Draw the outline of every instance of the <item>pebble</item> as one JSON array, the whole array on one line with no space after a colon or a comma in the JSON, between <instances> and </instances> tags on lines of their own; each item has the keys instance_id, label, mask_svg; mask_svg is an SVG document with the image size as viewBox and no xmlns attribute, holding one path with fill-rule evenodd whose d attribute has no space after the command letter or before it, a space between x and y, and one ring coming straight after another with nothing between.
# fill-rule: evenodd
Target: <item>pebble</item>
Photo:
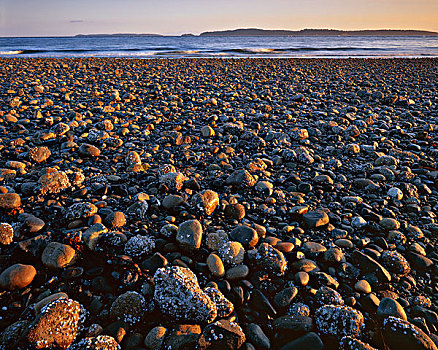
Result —
<instances>
[{"instance_id":1,"label":"pebble","mask_svg":"<svg viewBox=\"0 0 438 350\"><path fill-rule=\"evenodd\" d=\"M202 238L203 232L202 226L198 220L189 220L184 222L178 227L178 231L176 237L177 242L184 248L191 250L192 249L199 249L201 245Z\"/></svg>"},{"instance_id":2,"label":"pebble","mask_svg":"<svg viewBox=\"0 0 438 350\"><path fill-rule=\"evenodd\" d=\"M14 290L23 288L27 286L32 282L36 275L37 271L34 266L30 265L19 264L15 264L2 271L0 275L0 288L3 290Z\"/></svg>"},{"instance_id":3,"label":"pebble","mask_svg":"<svg viewBox=\"0 0 438 350\"><path fill-rule=\"evenodd\" d=\"M438 168L436 99L434 93L436 63L435 59L343 60L212 59L168 60L104 59L70 60L35 58L1 58L7 72L2 81L0 187L0 269L2 296L0 302L0 349L37 348L25 339L29 329L39 323L43 309L58 299L66 300L73 295L81 304L64 314L65 302L59 302L56 314L72 320L67 330L40 326L54 334L38 334L39 348L195 348L199 347L255 349L260 348L384 348L381 332L388 347L429 347L437 337L436 295ZM404 315L394 303L398 303L415 331L398 332L385 327L385 320ZM26 266L27 274L8 275L12 265ZM76 309L81 316L76 323Z\"/></svg>"},{"instance_id":4,"label":"pebble","mask_svg":"<svg viewBox=\"0 0 438 350\"><path fill-rule=\"evenodd\" d=\"M50 242L46 247L43 252L41 258L43 265L49 268L53 269L57 269L64 268L73 264L77 258L76 252L71 246L63 244L56 242Z\"/></svg>"}]
</instances>

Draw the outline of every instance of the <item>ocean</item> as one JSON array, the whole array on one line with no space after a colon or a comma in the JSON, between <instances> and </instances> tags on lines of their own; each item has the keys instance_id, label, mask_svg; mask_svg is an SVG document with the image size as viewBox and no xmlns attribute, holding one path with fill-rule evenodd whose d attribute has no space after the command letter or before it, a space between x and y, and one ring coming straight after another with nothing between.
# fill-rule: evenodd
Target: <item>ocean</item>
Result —
<instances>
[{"instance_id":1,"label":"ocean","mask_svg":"<svg viewBox=\"0 0 438 350\"><path fill-rule=\"evenodd\" d=\"M299 37L295 36L231 37L175 37L170 36L154 37L128 36L124 37L96 37L45 37L23 38L0 38L0 57L116 57L139 58L167 58L200 57L273 57L279 58L292 57L325 58L368 57L438 57L438 36L326 36Z\"/></svg>"}]
</instances>

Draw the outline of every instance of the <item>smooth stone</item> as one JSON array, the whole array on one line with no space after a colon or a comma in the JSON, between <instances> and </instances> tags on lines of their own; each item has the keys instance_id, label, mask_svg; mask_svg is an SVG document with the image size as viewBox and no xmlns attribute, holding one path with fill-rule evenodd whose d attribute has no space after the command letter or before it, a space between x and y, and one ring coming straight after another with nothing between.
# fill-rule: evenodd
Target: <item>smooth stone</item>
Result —
<instances>
[{"instance_id":1,"label":"smooth stone","mask_svg":"<svg viewBox=\"0 0 438 350\"><path fill-rule=\"evenodd\" d=\"M283 346L280 350L305 350L303 349L310 350L323 350L324 346L324 345L321 339L317 334L313 332L310 332L290 342Z\"/></svg>"},{"instance_id":2,"label":"smooth stone","mask_svg":"<svg viewBox=\"0 0 438 350\"><path fill-rule=\"evenodd\" d=\"M14 290L23 288L29 285L33 280L37 273L36 269L32 265L16 264L4 270L0 275L0 288L3 290Z\"/></svg>"},{"instance_id":3,"label":"smooth stone","mask_svg":"<svg viewBox=\"0 0 438 350\"><path fill-rule=\"evenodd\" d=\"M147 349L151 350L160 349L164 341L167 331L168 330L164 327L160 326L155 326L157 327L152 328L146 336L144 340L144 345L145 345Z\"/></svg>"},{"instance_id":4,"label":"smooth stone","mask_svg":"<svg viewBox=\"0 0 438 350\"><path fill-rule=\"evenodd\" d=\"M176 237L177 242L184 248L190 250L195 249L199 249L201 245L203 231L201 223L197 220L188 220L179 225L178 231Z\"/></svg>"},{"instance_id":5,"label":"smooth stone","mask_svg":"<svg viewBox=\"0 0 438 350\"><path fill-rule=\"evenodd\" d=\"M47 245L42 254L41 258L43 265L49 268L53 269L57 269L66 267L73 264L77 258L76 252L71 246L63 244L56 242L52 242Z\"/></svg>"},{"instance_id":6,"label":"smooth stone","mask_svg":"<svg viewBox=\"0 0 438 350\"><path fill-rule=\"evenodd\" d=\"M252 228L247 226L239 225L231 231L230 236L231 239L238 242L242 244L244 248L251 248L255 246L258 242L258 235L255 229Z\"/></svg>"},{"instance_id":7,"label":"smooth stone","mask_svg":"<svg viewBox=\"0 0 438 350\"><path fill-rule=\"evenodd\" d=\"M247 265L243 264L236 266L227 269L226 274L226 279L231 281L239 279L243 279L247 277L249 273L249 269Z\"/></svg>"},{"instance_id":8,"label":"smooth stone","mask_svg":"<svg viewBox=\"0 0 438 350\"><path fill-rule=\"evenodd\" d=\"M287 307L292 301L298 293L298 289L295 287L289 287L282 290L275 295L273 300L276 307L281 308Z\"/></svg>"},{"instance_id":9,"label":"smooth stone","mask_svg":"<svg viewBox=\"0 0 438 350\"><path fill-rule=\"evenodd\" d=\"M359 280L361 281L356 282L354 286L354 288L357 292L366 294L371 293L372 289L371 290L371 286L368 281L364 280Z\"/></svg>"},{"instance_id":10,"label":"smooth stone","mask_svg":"<svg viewBox=\"0 0 438 350\"><path fill-rule=\"evenodd\" d=\"M307 286L308 282L309 284L310 277L308 273L304 271L300 271L296 273L294 277L295 277L295 281L301 286Z\"/></svg>"},{"instance_id":11,"label":"smooth stone","mask_svg":"<svg viewBox=\"0 0 438 350\"><path fill-rule=\"evenodd\" d=\"M39 314L42 308L46 305L55 300L60 298L64 298L68 299L68 295L66 293L62 292L58 292L50 295L37 302L33 305L33 307L35 314Z\"/></svg>"},{"instance_id":12,"label":"smooth stone","mask_svg":"<svg viewBox=\"0 0 438 350\"><path fill-rule=\"evenodd\" d=\"M211 273L216 277L223 277L225 274L225 270L224 265L222 261L218 255L212 253L208 256L207 261L207 265Z\"/></svg>"},{"instance_id":13,"label":"smooth stone","mask_svg":"<svg viewBox=\"0 0 438 350\"><path fill-rule=\"evenodd\" d=\"M251 323L246 326L245 330L245 334L247 338L248 341L253 344L256 348L257 349L263 349L267 350L271 348L271 343L269 339L263 331L261 327L255 323Z\"/></svg>"},{"instance_id":14,"label":"smooth stone","mask_svg":"<svg viewBox=\"0 0 438 350\"><path fill-rule=\"evenodd\" d=\"M389 316L393 316L404 320L407 320L407 316L405 311L403 308L396 300L389 298L386 297L381 300L379 305L377 309L377 318L381 321Z\"/></svg>"}]
</instances>

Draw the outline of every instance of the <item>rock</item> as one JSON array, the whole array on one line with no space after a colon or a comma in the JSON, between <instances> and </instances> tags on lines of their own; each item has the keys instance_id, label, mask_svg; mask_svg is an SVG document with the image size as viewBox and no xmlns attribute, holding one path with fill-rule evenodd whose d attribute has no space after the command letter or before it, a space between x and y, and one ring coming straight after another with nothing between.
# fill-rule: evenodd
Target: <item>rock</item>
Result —
<instances>
[{"instance_id":1,"label":"rock","mask_svg":"<svg viewBox=\"0 0 438 350\"><path fill-rule=\"evenodd\" d=\"M245 335L239 325L233 322L226 320L220 320L206 326L199 339L198 346L198 350L217 349L230 350L239 349L243 344L246 340Z\"/></svg>"},{"instance_id":2,"label":"rock","mask_svg":"<svg viewBox=\"0 0 438 350\"><path fill-rule=\"evenodd\" d=\"M126 243L124 248L125 254L130 255L128 256L136 257L144 255L150 255L153 251L155 247L155 240L150 236L137 235L130 238Z\"/></svg>"},{"instance_id":3,"label":"rock","mask_svg":"<svg viewBox=\"0 0 438 350\"><path fill-rule=\"evenodd\" d=\"M202 239L202 235L203 231L202 226L198 220L188 220L179 225L179 226L176 238L177 242L184 248L189 250L198 249L200 248Z\"/></svg>"},{"instance_id":4,"label":"rock","mask_svg":"<svg viewBox=\"0 0 438 350\"><path fill-rule=\"evenodd\" d=\"M367 273L375 273L376 276L380 283L387 283L391 281L391 276L387 270L375 260L367 255L363 253L356 250L352 254L352 262L357 265L359 269Z\"/></svg>"},{"instance_id":5,"label":"rock","mask_svg":"<svg viewBox=\"0 0 438 350\"><path fill-rule=\"evenodd\" d=\"M14 232L13 228L10 224L6 223L0 223L0 244L4 245L8 245L12 243L13 241L14 236Z\"/></svg>"},{"instance_id":6,"label":"rock","mask_svg":"<svg viewBox=\"0 0 438 350\"><path fill-rule=\"evenodd\" d=\"M203 323L210 323L216 318L217 314L216 305L211 300L200 288L195 274L190 269L177 266L172 267L166 267L158 269L154 275L155 287L154 299L162 313L176 320Z\"/></svg>"},{"instance_id":7,"label":"rock","mask_svg":"<svg viewBox=\"0 0 438 350\"><path fill-rule=\"evenodd\" d=\"M0 335L0 348L7 350L14 350L19 348L19 342L26 332L29 326L30 322L29 320L22 320L13 323L4 329Z\"/></svg>"},{"instance_id":8,"label":"rock","mask_svg":"<svg viewBox=\"0 0 438 350\"><path fill-rule=\"evenodd\" d=\"M283 308L288 306L292 301L298 293L298 289L295 287L289 287L282 290L274 296L274 304L279 308Z\"/></svg>"},{"instance_id":9,"label":"rock","mask_svg":"<svg viewBox=\"0 0 438 350\"><path fill-rule=\"evenodd\" d=\"M16 264L4 269L0 275L0 288L3 290L14 290L23 288L29 285L33 280L37 272L35 268L32 265Z\"/></svg>"},{"instance_id":10,"label":"rock","mask_svg":"<svg viewBox=\"0 0 438 350\"><path fill-rule=\"evenodd\" d=\"M138 293L134 291L129 291L125 293L118 296L114 301L111 306L110 311L110 315L112 319L121 320L131 325L137 323L141 321L144 315L148 310L148 306L144 297Z\"/></svg>"},{"instance_id":11,"label":"rock","mask_svg":"<svg viewBox=\"0 0 438 350\"><path fill-rule=\"evenodd\" d=\"M219 204L219 197L217 193L213 191L209 190L206 190L199 193L193 197L193 203L196 208L202 213L206 215L211 215Z\"/></svg>"},{"instance_id":12,"label":"rock","mask_svg":"<svg viewBox=\"0 0 438 350\"><path fill-rule=\"evenodd\" d=\"M185 180L186 182L186 178L182 173L176 172L170 172L160 176L159 179L160 183L168 188L169 190L174 191L180 191L183 186L184 182Z\"/></svg>"},{"instance_id":13,"label":"rock","mask_svg":"<svg viewBox=\"0 0 438 350\"><path fill-rule=\"evenodd\" d=\"M51 302L58 299L63 298L68 299L68 295L66 293L62 292L58 292L50 295L34 304L33 307L35 314L38 315L41 311L42 308Z\"/></svg>"},{"instance_id":14,"label":"rock","mask_svg":"<svg viewBox=\"0 0 438 350\"><path fill-rule=\"evenodd\" d=\"M303 349L310 350L321 350L324 348L324 344L320 338L317 334L313 332L310 332L290 342L283 346L280 350L299 350Z\"/></svg>"},{"instance_id":15,"label":"rock","mask_svg":"<svg viewBox=\"0 0 438 350\"><path fill-rule=\"evenodd\" d=\"M234 306L218 289L210 287L208 287L204 289L205 294L215 303L217 311L217 317L222 318L224 318L230 315L234 310Z\"/></svg>"},{"instance_id":16,"label":"rock","mask_svg":"<svg viewBox=\"0 0 438 350\"><path fill-rule=\"evenodd\" d=\"M78 151L81 156L88 157L96 157L100 156L101 151L97 147L90 144L84 143L85 144L81 144L78 150Z\"/></svg>"},{"instance_id":17,"label":"rock","mask_svg":"<svg viewBox=\"0 0 438 350\"><path fill-rule=\"evenodd\" d=\"M379 225L383 227L385 229L389 231L392 230L398 230L400 227L400 223L396 220L392 218L383 218L383 219L379 221Z\"/></svg>"},{"instance_id":18,"label":"rock","mask_svg":"<svg viewBox=\"0 0 438 350\"><path fill-rule=\"evenodd\" d=\"M315 316L315 320L317 328L321 333L328 335L341 336L341 335L348 336L358 336L364 325L364 317L360 312L348 306L332 305L325 305L316 310Z\"/></svg>"},{"instance_id":19,"label":"rock","mask_svg":"<svg viewBox=\"0 0 438 350\"><path fill-rule=\"evenodd\" d=\"M437 350L438 348L431 339L421 329L405 320L391 316L390 316L383 321L383 337L385 342L390 349L398 349L402 348L416 350Z\"/></svg>"},{"instance_id":20,"label":"rock","mask_svg":"<svg viewBox=\"0 0 438 350\"><path fill-rule=\"evenodd\" d=\"M222 260L226 265L237 265L243 263L245 251L243 247L239 242L230 241L225 243L224 244L224 245L220 248L218 253Z\"/></svg>"},{"instance_id":21,"label":"rock","mask_svg":"<svg viewBox=\"0 0 438 350\"><path fill-rule=\"evenodd\" d=\"M151 350L160 349L164 341L167 331L166 327L158 326L153 328L152 328L146 336L144 340L144 344L147 349Z\"/></svg>"},{"instance_id":22,"label":"rock","mask_svg":"<svg viewBox=\"0 0 438 350\"><path fill-rule=\"evenodd\" d=\"M96 249L96 247L101 237L108 231L105 226L100 223L96 223L85 230L82 235L82 239L88 249L92 251Z\"/></svg>"},{"instance_id":23,"label":"rock","mask_svg":"<svg viewBox=\"0 0 438 350\"><path fill-rule=\"evenodd\" d=\"M167 209L172 209L177 206L182 205L180 204L184 203L184 199L181 196L177 195L168 195L163 199L162 203L163 207Z\"/></svg>"},{"instance_id":24,"label":"rock","mask_svg":"<svg viewBox=\"0 0 438 350\"><path fill-rule=\"evenodd\" d=\"M70 206L67 210L65 214L66 219L72 221L70 220L85 218L90 217L97 213L98 208L93 204L88 202L79 202L81 203L76 203Z\"/></svg>"},{"instance_id":25,"label":"rock","mask_svg":"<svg viewBox=\"0 0 438 350\"><path fill-rule=\"evenodd\" d=\"M245 334L248 341L253 344L256 348L257 349L265 349L267 350L271 348L271 343L269 339L263 331L260 326L254 323L251 323L246 326L245 330Z\"/></svg>"},{"instance_id":26,"label":"rock","mask_svg":"<svg viewBox=\"0 0 438 350\"><path fill-rule=\"evenodd\" d=\"M41 194L44 195L49 193L56 194L61 192L72 186L66 173L62 171L56 171L54 172L50 172L41 176L38 181L41 187Z\"/></svg>"},{"instance_id":27,"label":"rock","mask_svg":"<svg viewBox=\"0 0 438 350\"><path fill-rule=\"evenodd\" d=\"M382 261L384 266L391 272L396 274L405 275L409 273L410 271L410 266L407 260L401 254L396 251L386 251L382 254L381 259Z\"/></svg>"},{"instance_id":28,"label":"rock","mask_svg":"<svg viewBox=\"0 0 438 350\"><path fill-rule=\"evenodd\" d=\"M231 239L238 242L242 244L244 248L251 248L257 245L258 241L258 235L255 229L252 228L247 226L240 225L238 226L237 226L231 231L230 236Z\"/></svg>"},{"instance_id":29,"label":"rock","mask_svg":"<svg viewBox=\"0 0 438 350\"><path fill-rule=\"evenodd\" d=\"M349 336L347 336L342 338L339 344L340 350L376 350L376 349L370 346L370 345L359 340Z\"/></svg>"},{"instance_id":30,"label":"rock","mask_svg":"<svg viewBox=\"0 0 438 350\"><path fill-rule=\"evenodd\" d=\"M12 209L17 208L21 206L21 198L18 194L14 193L1 193L0 196L0 209Z\"/></svg>"},{"instance_id":31,"label":"rock","mask_svg":"<svg viewBox=\"0 0 438 350\"><path fill-rule=\"evenodd\" d=\"M405 320L407 320L407 317L405 311L401 305L395 300L394 299L385 297L381 300L377 309L377 318L381 321L390 316L391 316Z\"/></svg>"},{"instance_id":32,"label":"rock","mask_svg":"<svg viewBox=\"0 0 438 350\"><path fill-rule=\"evenodd\" d=\"M316 303L320 306L329 305L343 305L344 301L340 293L333 289L329 287L325 286L321 286L316 292L315 295L315 299Z\"/></svg>"},{"instance_id":33,"label":"rock","mask_svg":"<svg viewBox=\"0 0 438 350\"><path fill-rule=\"evenodd\" d=\"M233 219L240 220L244 218L245 216L245 208L242 204L236 203L237 204L233 204L227 205L224 211L225 216L226 216Z\"/></svg>"},{"instance_id":34,"label":"rock","mask_svg":"<svg viewBox=\"0 0 438 350\"><path fill-rule=\"evenodd\" d=\"M213 232L207 232L206 235L206 244L209 249L214 250L218 250L222 247L229 241L228 235L223 231L215 231Z\"/></svg>"},{"instance_id":35,"label":"rock","mask_svg":"<svg viewBox=\"0 0 438 350\"><path fill-rule=\"evenodd\" d=\"M168 331L165 340L164 349L174 349L178 350L191 349L195 348L201 333L201 327L198 325L193 325L178 325L169 332Z\"/></svg>"},{"instance_id":36,"label":"rock","mask_svg":"<svg viewBox=\"0 0 438 350\"><path fill-rule=\"evenodd\" d=\"M226 274L226 279L231 281L241 279L243 279L247 277L249 273L249 269L247 265L241 264L227 269Z\"/></svg>"},{"instance_id":37,"label":"rock","mask_svg":"<svg viewBox=\"0 0 438 350\"><path fill-rule=\"evenodd\" d=\"M51 152L47 147L43 146L39 147L35 147L30 149L29 152L29 156L30 160L36 163L41 163L45 161L50 157L51 153Z\"/></svg>"},{"instance_id":38,"label":"rock","mask_svg":"<svg viewBox=\"0 0 438 350\"><path fill-rule=\"evenodd\" d=\"M280 276L284 274L287 267L287 263L282 253L270 245L266 243L260 244L256 254L254 258L255 259L255 263L260 269L268 274L275 276Z\"/></svg>"},{"instance_id":39,"label":"rock","mask_svg":"<svg viewBox=\"0 0 438 350\"><path fill-rule=\"evenodd\" d=\"M246 170L242 169L243 170L237 170L230 175L226 180L226 184L238 187L239 188L247 188L252 187L255 185L256 181L254 177Z\"/></svg>"},{"instance_id":40,"label":"rock","mask_svg":"<svg viewBox=\"0 0 438 350\"><path fill-rule=\"evenodd\" d=\"M368 281L364 280L359 280L361 281L356 282L354 286L354 288L357 292L366 294L371 293L372 289L371 286Z\"/></svg>"},{"instance_id":41,"label":"rock","mask_svg":"<svg viewBox=\"0 0 438 350\"><path fill-rule=\"evenodd\" d=\"M201 129L201 135L204 137L211 137L215 136L215 131L209 126L203 126Z\"/></svg>"},{"instance_id":42,"label":"rock","mask_svg":"<svg viewBox=\"0 0 438 350\"><path fill-rule=\"evenodd\" d=\"M121 350L121 348L117 342L113 337L106 335L101 335L94 337L87 337L72 345L67 350L81 350L85 349L90 350Z\"/></svg>"},{"instance_id":43,"label":"rock","mask_svg":"<svg viewBox=\"0 0 438 350\"><path fill-rule=\"evenodd\" d=\"M224 265L222 261L218 255L212 253L208 256L207 260L207 264L210 271L215 277L223 277L225 274L225 270Z\"/></svg>"},{"instance_id":44,"label":"rock","mask_svg":"<svg viewBox=\"0 0 438 350\"><path fill-rule=\"evenodd\" d=\"M63 244L56 242L52 242L47 245L42 254L41 258L43 265L49 268L53 269L57 269L66 267L72 265L76 261L77 257L75 249L68 245Z\"/></svg>"},{"instance_id":45,"label":"rock","mask_svg":"<svg viewBox=\"0 0 438 350\"><path fill-rule=\"evenodd\" d=\"M81 322L81 307L79 303L71 299L60 298L53 301L45 306L30 326L25 338L27 344L33 349L58 348L65 349L69 347L75 339Z\"/></svg>"},{"instance_id":46,"label":"rock","mask_svg":"<svg viewBox=\"0 0 438 350\"><path fill-rule=\"evenodd\" d=\"M327 214L323 211L317 210L313 210L315 211L309 211L303 215L303 220L306 225L310 228L317 228L325 225L329 223L329 218Z\"/></svg>"},{"instance_id":47,"label":"rock","mask_svg":"<svg viewBox=\"0 0 438 350\"><path fill-rule=\"evenodd\" d=\"M110 229L114 229L123 227L126 223L126 218L123 212L117 211L108 215L105 219L106 226Z\"/></svg>"}]
</instances>

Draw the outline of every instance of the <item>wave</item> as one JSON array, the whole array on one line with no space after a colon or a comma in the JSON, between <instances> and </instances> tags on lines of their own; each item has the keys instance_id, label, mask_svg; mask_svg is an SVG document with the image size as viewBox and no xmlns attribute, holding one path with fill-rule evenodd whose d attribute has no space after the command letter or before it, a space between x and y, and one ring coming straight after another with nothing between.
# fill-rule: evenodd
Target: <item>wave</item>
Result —
<instances>
[{"instance_id":1,"label":"wave","mask_svg":"<svg viewBox=\"0 0 438 350\"><path fill-rule=\"evenodd\" d=\"M106 48L73 49L27 49L4 51L0 51L0 55L25 55L48 54L73 54L77 53L79 54L94 53L99 54L97 53L124 52L135 52L162 51L177 50L173 47L149 47L147 48Z\"/></svg>"},{"instance_id":2,"label":"wave","mask_svg":"<svg viewBox=\"0 0 438 350\"><path fill-rule=\"evenodd\" d=\"M11 50L9 51L0 51L0 55L15 55L20 54L24 51L20 50Z\"/></svg>"},{"instance_id":3,"label":"wave","mask_svg":"<svg viewBox=\"0 0 438 350\"><path fill-rule=\"evenodd\" d=\"M298 52L303 51L301 52L314 51L382 51L387 50L383 48L363 47L290 47L288 48L240 48L226 49L221 51L228 53L247 54L273 54L277 53Z\"/></svg>"}]
</instances>

